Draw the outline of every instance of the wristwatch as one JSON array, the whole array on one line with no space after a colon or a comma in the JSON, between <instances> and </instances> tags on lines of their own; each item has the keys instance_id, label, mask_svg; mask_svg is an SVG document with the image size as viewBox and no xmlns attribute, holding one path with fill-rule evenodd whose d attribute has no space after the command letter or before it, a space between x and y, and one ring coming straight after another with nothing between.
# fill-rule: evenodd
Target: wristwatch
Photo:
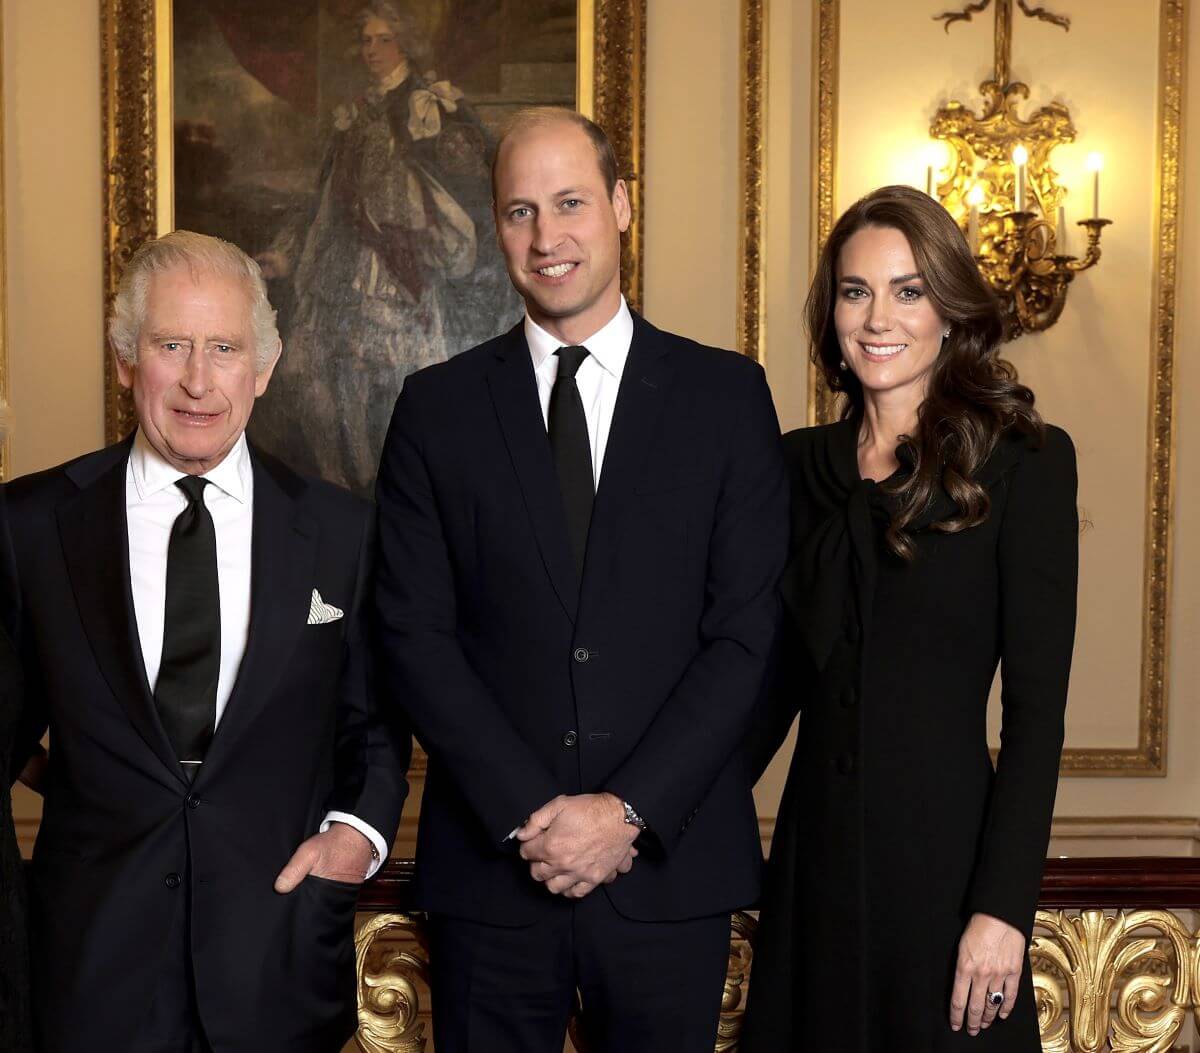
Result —
<instances>
[{"instance_id":1,"label":"wristwatch","mask_svg":"<svg viewBox=\"0 0 1200 1053\"><path fill-rule=\"evenodd\" d=\"M624 812L624 823L632 825L643 831L647 830L647 825L645 821L633 808L627 801L622 801Z\"/></svg>"}]
</instances>

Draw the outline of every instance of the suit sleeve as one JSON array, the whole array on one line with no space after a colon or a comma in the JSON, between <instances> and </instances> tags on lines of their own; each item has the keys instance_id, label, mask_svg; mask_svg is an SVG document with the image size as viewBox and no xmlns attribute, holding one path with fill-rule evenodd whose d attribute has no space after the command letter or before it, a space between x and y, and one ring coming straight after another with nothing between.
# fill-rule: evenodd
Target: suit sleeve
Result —
<instances>
[{"instance_id":1,"label":"suit sleeve","mask_svg":"<svg viewBox=\"0 0 1200 1053\"><path fill-rule=\"evenodd\" d=\"M327 810L355 817L376 832L387 847L394 841L407 791L406 773L411 753L411 735L396 714L382 715L379 704L378 679L375 663L374 612L371 593L376 546L374 510L366 510L360 539L355 592L347 630L338 714L335 789Z\"/></svg>"},{"instance_id":2,"label":"suit sleeve","mask_svg":"<svg viewBox=\"0 0 1200 1053\"><path fill-rule=\"evenodd\" d=\"M629 758L609 778L606 789L630 803L642 816L666 852L673 850L714 780L742 744L759 699L780 616L777 585L785 563L788 531L788 499L778 422L763 370L749 369L730 437L709 546L704 608L699 627L700 648Z\"/></svg>"},{"instance_id":3,"label":"suit sleeve","mask_svg":"<svg viewBox=\"0 0 1200 1053\"><path fill-rule=\"evenodd\" d=\"M48 727L47 711L44 704L40 669L35 658L31 656L31 636L24 628L25 616L15 546L10 525L7 488L0 485L0 605L0 622L16 653L18 664L16 681L11 687L21 695L16 730L12 742L12 753L5 760L10 783L18 778L31 756L40 749L40 743Z\"/></svg>"},{"instance_id":4,"label":"suit sleeve","mask_svg":"<svg viewBox=\"0 0 1200 1053\"><path fill-rule=\"evenodd\" d=\"M515 827L559 793L554 779L531 750L470 664L457 638L455 581L437 499L424 452L418 385L409 377L398 400L384 448L377 484L380 547L376 591L381 647L381 665L390 703L408 713L418 738L437 761L445 766L498 851Z\"/></svg>"},{"instance_id":5,"label":"suit sleeve","mask_svg":"<svg viewBox=\"0 0 1200 1053\"><path fill-rule=\"evenodd\" d=\"M783 744L802 706L802 700L816 681L816 671L791 617L784 613L765 679L762 700L756 708L750 722L743 747L747 770L752 784L757 784Z\"/></svg>"},{"instance_id":6,"label":"suit sleeve","mask_svg":"<svg viewBox=\"0 0 1200 1053\"><path fill-rule=\"evenodd\" d=\"M1001 748L967 905L969 913L980 912L1002 919L1030 937L1037 906L1056 791L1075 626L1078 561L1077 483L1074 448L1064 432L1049 428L1043 448L1028 452L1012 477L999 543L1002 698Z\"/></svg>"}]
</instances>

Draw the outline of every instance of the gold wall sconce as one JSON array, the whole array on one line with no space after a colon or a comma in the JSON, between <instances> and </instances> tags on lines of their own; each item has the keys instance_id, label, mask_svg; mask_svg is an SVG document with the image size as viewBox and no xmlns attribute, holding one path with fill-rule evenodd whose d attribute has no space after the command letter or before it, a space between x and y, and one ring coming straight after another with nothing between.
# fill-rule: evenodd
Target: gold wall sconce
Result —
<instances>
[{"instance_id":1,"label":"gold wall sconce","mask_svg":"<svg viewBox=\"0 0 1200 1053\"><path fill-rule=\"evenodd\" d=\"M983 275L1000 299L1005 313L1006 339L1047 329L1060 318L1073 277L1099 262L1101 232L1112 221L1100 217L1099 194L1102 160L1098 154L1090 154L1088 166L1092 173L1092 215L1077 222L1086 232L1086 248L1080 257L1067 253L1066 192L1049 160L1056 146L1075 141L1076 132L1068 109L1057 101L1037 110L1026 119L1017 114L1017 106L1030 95L1027 84L1010 81L1013 0L995 0L995 66L993 78L980 85L985 100L980 114L955 100L939 109L930 127L931 137L949 144L954 158L940 169L944 179L936 179L937 164L927 166L926 190L943 204L964 230ZM949 26L984 11L994 0L978 0L959 12L948 12L934 17ZM1069 19L1016 0L1024 14L1069 30Z\"/></svg>"}]
</instances>

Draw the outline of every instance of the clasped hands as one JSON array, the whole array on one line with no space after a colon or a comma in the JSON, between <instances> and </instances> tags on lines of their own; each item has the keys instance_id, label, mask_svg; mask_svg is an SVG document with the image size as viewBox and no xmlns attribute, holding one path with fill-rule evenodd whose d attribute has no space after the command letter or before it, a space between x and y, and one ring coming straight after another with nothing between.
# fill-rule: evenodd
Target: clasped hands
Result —
<instances>
[{"instance_id":1,"label":"clasped hands","mask_svg":"<svg viewBox=\"0 0 1200 1053\"><path fill-rule=\"evenodd\" d=\"M530 865L531 876L553 893L576 899L584 897L601 884L613 883L618 876L629 872L638 853L633 844L640 832L637 826L626 823L623 803L612 793L557 796L532 814L515 835L521 843L520 854Z\"/></svg>"}]
</instances>

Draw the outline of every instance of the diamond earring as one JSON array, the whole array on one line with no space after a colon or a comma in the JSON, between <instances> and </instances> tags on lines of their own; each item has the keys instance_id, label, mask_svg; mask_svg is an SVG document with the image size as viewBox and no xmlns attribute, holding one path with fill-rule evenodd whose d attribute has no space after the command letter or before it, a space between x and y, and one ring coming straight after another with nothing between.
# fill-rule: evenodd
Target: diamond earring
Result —
<instances>
[{"instance_id":1,"label":"diamond earring","mask_svg":"<svg viewBox=\"0 0 1200 1053\"><path fill-rule=\"evenodd\" d=\"M840 363L840 369L845 372L848 368L848 365L845 359L843 358Z\"/></svg>"}]
</instances>

